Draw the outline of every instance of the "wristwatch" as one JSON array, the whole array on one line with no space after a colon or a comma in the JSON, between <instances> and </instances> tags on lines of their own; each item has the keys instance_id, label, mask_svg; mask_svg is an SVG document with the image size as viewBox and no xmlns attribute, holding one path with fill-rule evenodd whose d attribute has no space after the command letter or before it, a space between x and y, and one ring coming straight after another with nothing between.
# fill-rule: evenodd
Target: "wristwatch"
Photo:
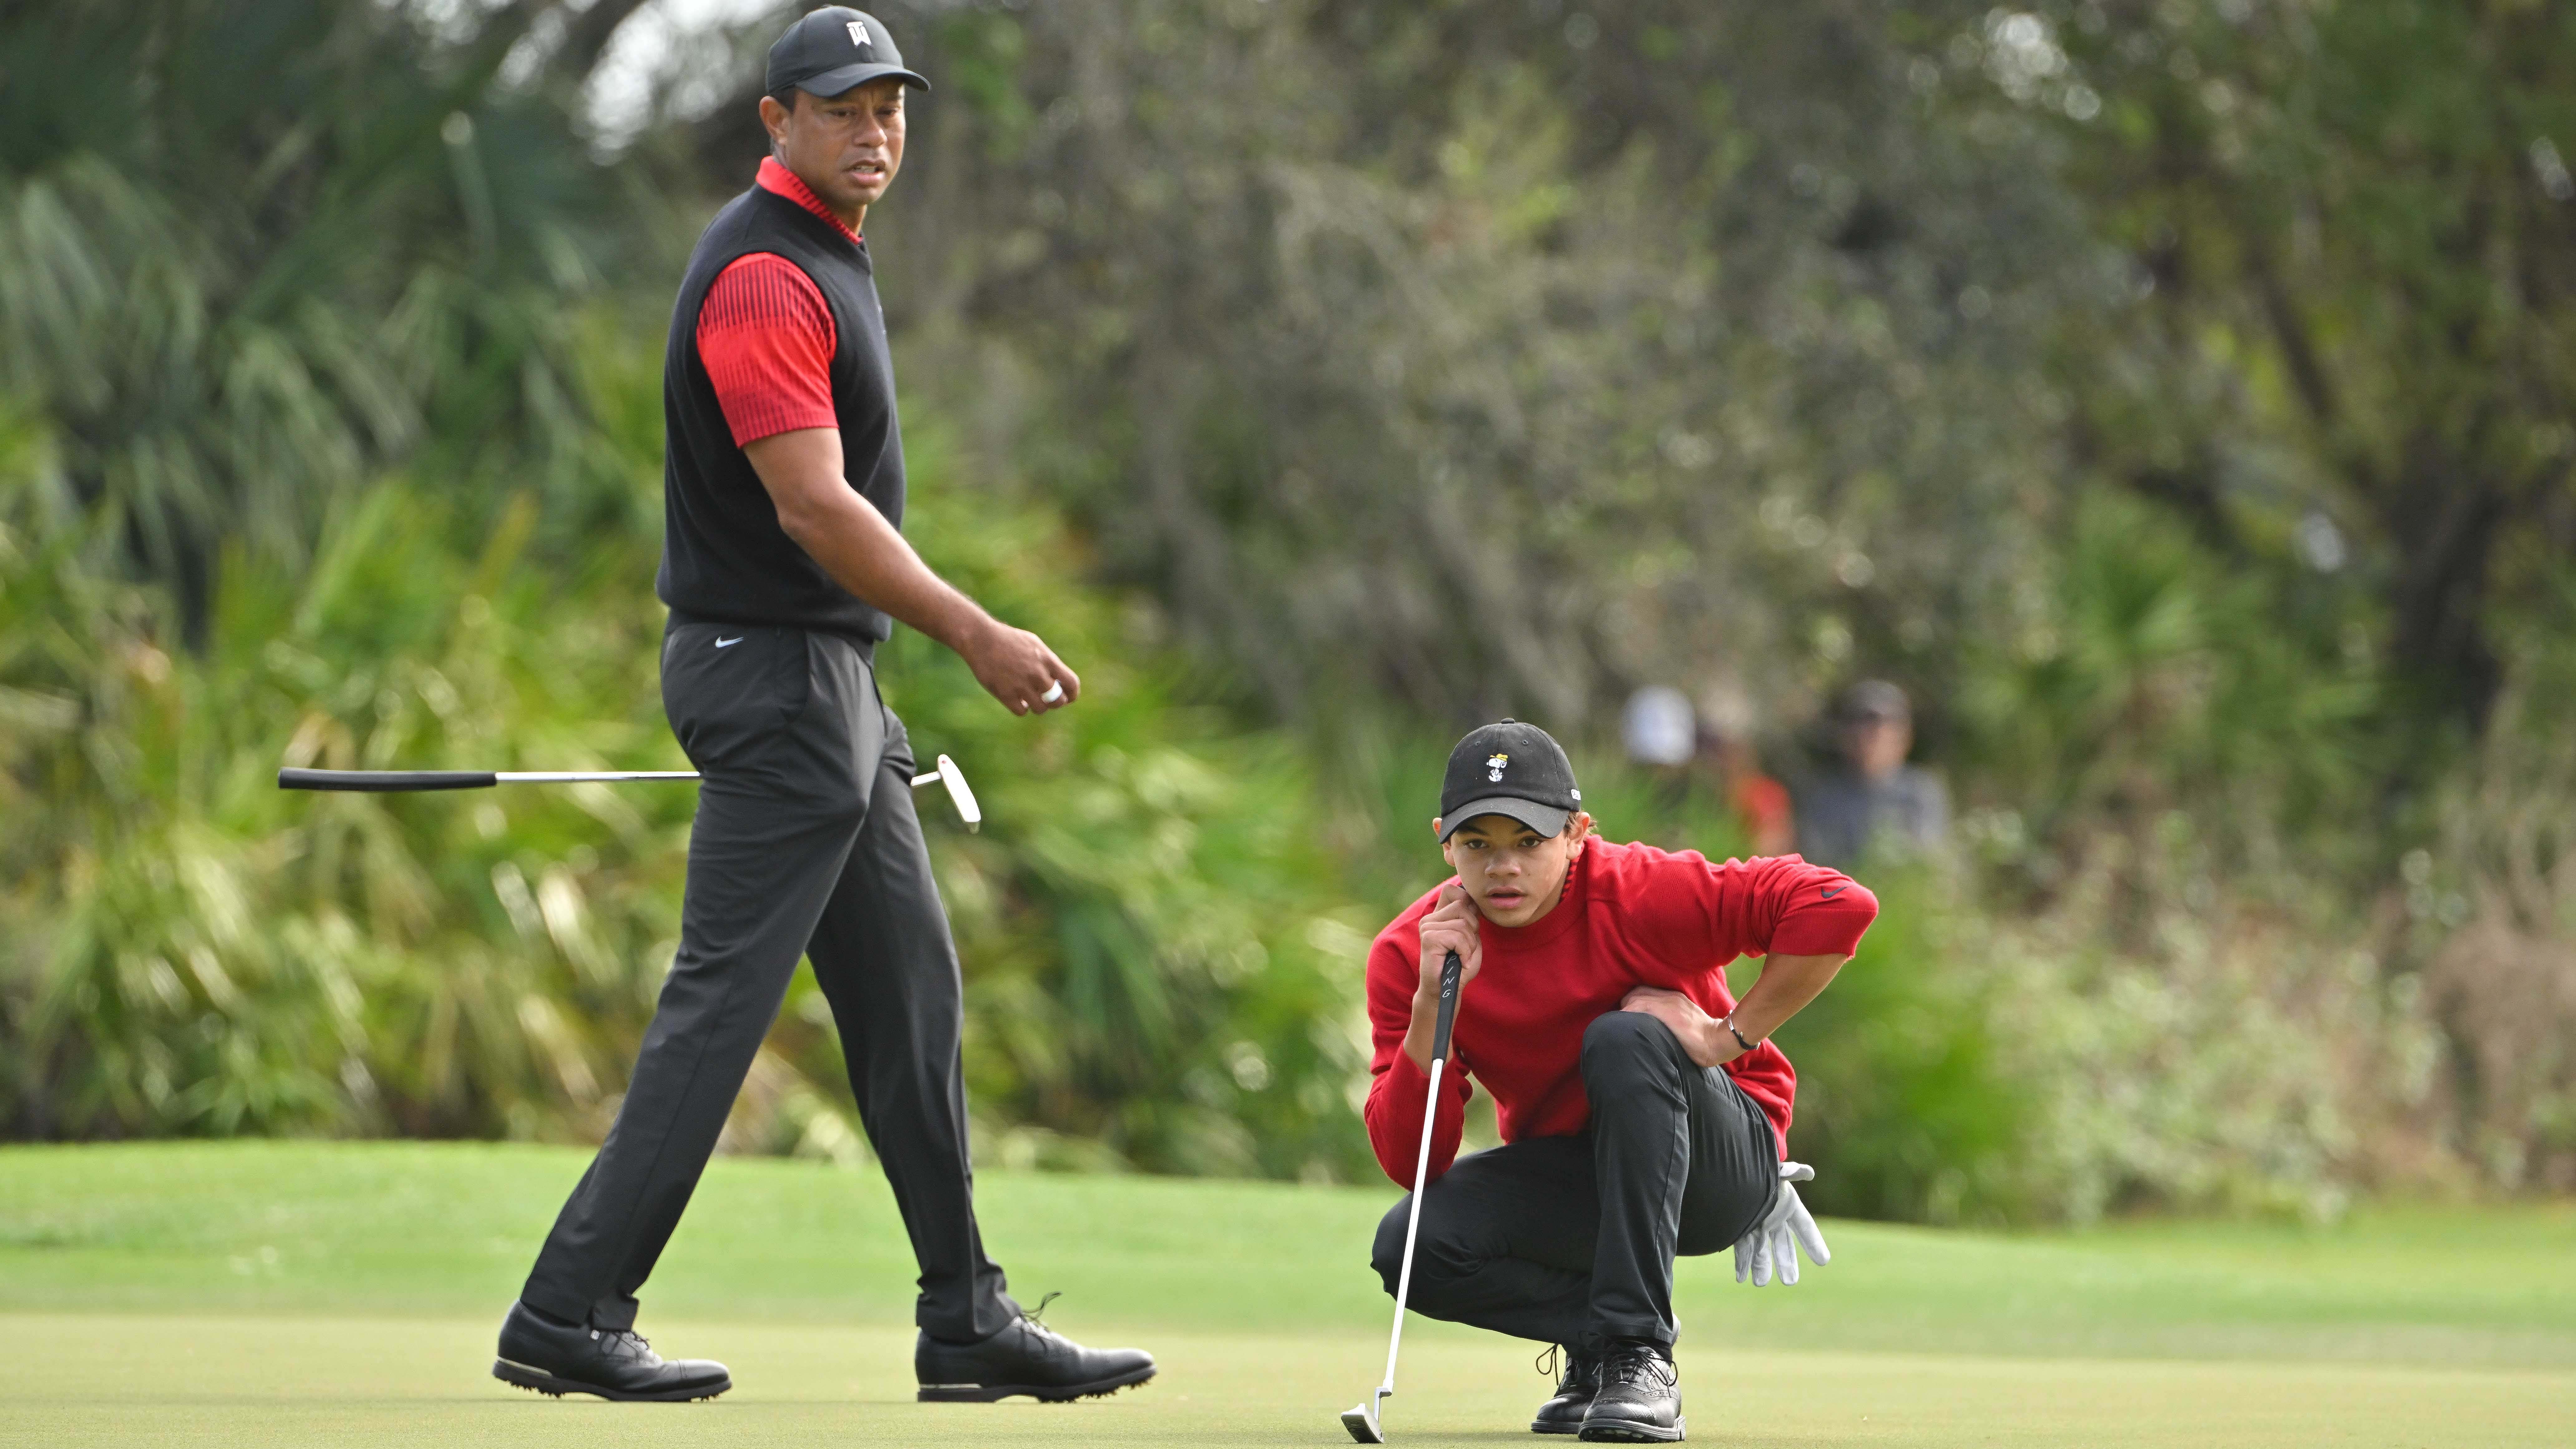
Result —
<instances>
[{"instance_id":1,"label":"wristwatch","mask_svg":"<svg viewBox=\"0 0 2576 1449\"><path fill-rule=\"evenodd\" d=\"M1748 1053L1758 1046L1759 1042L1747 1039L1735 1025L1733 1012L1719 1022L1736 1041L1744 1052Z\"/></svg>"}]
</instances>

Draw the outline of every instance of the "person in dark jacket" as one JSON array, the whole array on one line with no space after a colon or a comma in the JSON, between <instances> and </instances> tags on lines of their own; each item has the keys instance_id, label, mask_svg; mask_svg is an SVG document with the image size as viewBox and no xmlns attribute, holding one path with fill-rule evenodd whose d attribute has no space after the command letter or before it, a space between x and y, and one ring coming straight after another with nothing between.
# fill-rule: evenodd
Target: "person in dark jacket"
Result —
<instances>
[{"instance_id":1,"label":"person in dark jacket","mask_svg":"<svg viewBox=\"0 0 2576 1449\"><path fill-rule=\"evenodd\" d=\"M1948 794L1937 776L1906 763L1913 741L1911 706L1900 687L1883 680L1865 680L1852 685L1837 703L1832 719L1841 767L1807 783L1797 796L1797 849L1809 860L1842 868L1856 867L1871 850L1906 856L1935 849L1946 841L1951 823Z\"/></svg>"}]
</instances>

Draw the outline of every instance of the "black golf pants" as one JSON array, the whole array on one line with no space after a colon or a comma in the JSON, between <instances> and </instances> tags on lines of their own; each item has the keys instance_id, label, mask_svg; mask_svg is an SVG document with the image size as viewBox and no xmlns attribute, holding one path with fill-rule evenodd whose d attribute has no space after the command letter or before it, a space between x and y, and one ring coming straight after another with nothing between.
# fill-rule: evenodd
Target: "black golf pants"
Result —
<instances>
[{"instance_id":1,"label":"black golf pants","mask_svg":"<svg viewBox=\"0 0 2576 1449\"><path fill-rule=\"evenodd\" d=\"M1758 1222L1776 1192L1779 1156L1774 1135L1761 1109L1722 1069L1696 1067L1669 1028L1649 1014L1619 1011L1600 1016L1586 1028L1580 1060L1591 1120L1580 1135L1524 1139L1462 1158L1426 1189L1408 1305L1427 1316L1596 1353L1611 1339L1646 1339L1670 1348L1677 1336L1671 1301L1674 1259L1728 1249ZM1391 1295L1397 1288L1411 1200L1409 1194L1381 1219L1372 1260Z\"/></svg>"},{"instance_id":2,"label":"black golf pants","mask_svg":"<svg viewBox=\"0 0 2576 1449\"><path fill-rule=\"evenodd\" d=\"M832 1010L865 1129L891 1184L920 1266L917 1324L938 1339L971 1341L1001 1330L1018 1310L982 1246L974 1212L961 1056L962 1000L959 967L912 800L913 759L902 724L879 699L868 654L845 638L793 628L675 623L666 634L662 673L665 711L681 744L703 775L689 850L680 943L612 1130L558 1217L521 1294L526 1303L556 1317L608 1329L632 1327L642 1285L684 1210L801 957L809 957Z\"/></svg>"}]
</instances>

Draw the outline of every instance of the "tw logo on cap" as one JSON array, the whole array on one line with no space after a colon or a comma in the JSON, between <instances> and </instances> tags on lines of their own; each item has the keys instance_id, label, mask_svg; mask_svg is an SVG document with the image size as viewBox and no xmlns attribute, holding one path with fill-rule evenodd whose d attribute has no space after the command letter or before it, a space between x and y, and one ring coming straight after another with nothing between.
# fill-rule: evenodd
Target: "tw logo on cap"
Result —
<instances>
[{"instance_id":1,"label":"tw logo on cap","mask_svg":"<svg viewBox=\"0 0 2576 1449\"><path fill-rule=\"evenodd\" d=\"M861 50L872 54L873 44L864 22L855 20L846 23L846 28L854 46Z\"/></svg>"}]
</instances>

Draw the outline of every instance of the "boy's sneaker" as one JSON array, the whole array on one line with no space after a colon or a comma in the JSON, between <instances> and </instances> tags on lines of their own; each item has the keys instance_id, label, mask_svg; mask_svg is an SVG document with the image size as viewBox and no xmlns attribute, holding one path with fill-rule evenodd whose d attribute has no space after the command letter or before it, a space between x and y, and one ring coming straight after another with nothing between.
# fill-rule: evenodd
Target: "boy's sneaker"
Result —
<instances>
[{"instance_id":1,"label":"boy's sneaker","mask_svg":"<svg viewBox=\"0 0 2576 1449\"><path fill-rule=\"evenodd\" d=\"M1601 1361L1599 1357L1584 1354L1569 1346L1562 1348L1564 1368L1554 1396L1539 1408L1530 1426L1532 1433L1574 1435L1581 1430L1586 1412L1593 1400L1599 1384ZM1561 1350L1551 1348L1551 1355Z\"/></svg>"},{"instance_id":2,"label":"boy's sneaker","mask_svg":"<svg viewBox=\"0 0 2576 1449\"><path fill-rule=\"evenodd\" d=\"M1602 1364L1599 1386L1582 1421L1579 1439L1591 1442L1671 1442L1683 1440L1685 1427L1675 1366L1664 1349L1650 1342L1626 1340L1613 1343Z\"/></svg>"}]
</instances>

